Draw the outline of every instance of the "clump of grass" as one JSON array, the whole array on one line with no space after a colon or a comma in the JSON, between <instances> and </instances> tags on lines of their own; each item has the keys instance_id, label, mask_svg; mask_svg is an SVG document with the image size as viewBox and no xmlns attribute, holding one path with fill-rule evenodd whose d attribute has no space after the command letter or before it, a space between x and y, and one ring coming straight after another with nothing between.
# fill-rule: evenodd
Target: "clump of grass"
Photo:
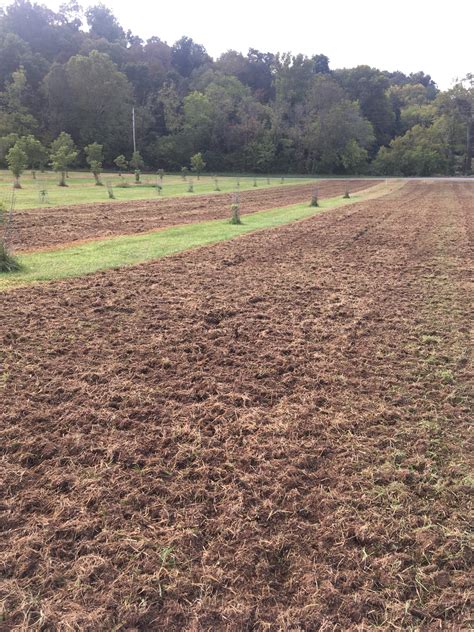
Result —
<instances>
[{"instance_id":1,"label":"clump of grass","mask_svg":"<svg viewBox=\"0 0 474 632\"><path fill-rule=\"evenodd\" d=\"M452 384L456 381L455 380L454 376L451 370L447 369L443 370L441 370L437 372L437 376L441 381L442 383L447 384Z\"/></svg>"},{"instance_id":2,"label":"clump of grass","mask_svg":"<svg viewBox=\"0 0 474 632\"><path fill-rule=\"evenodd\" d=\"M159 557L163 567L172 568L176 565L176 558L174 554L174 550L173 547L163 547L159 553Z\"/></svg>"},{"instance_id":3,"label":"clump of grass","mask_svg":"<svg viewBox=\"0 0 474 632\"><path fill-rule=\"evenodd\" d=\"M19 271L21 270L21 265L16 257L15 257L9 252L8 248L2 239L0 242L0 273L9 273Z\"/></svg>"},{"instance_id":4,"label":"clump of grass","mask_svg":"<svg viewBox=\"0 0 474 632\"><path fill-rule=\"evenodd\" d=\"M13 194L10 208L8 212L4 203L0 201L0 273L8 273L21 270L21 266L17 258L12 255L8 245L12 222L15 199Z\"/></svg>"},{"instance_id":5,"label":"clump of grass","mask_svg":"<svg viewBox=\"0 0 474 632\"><path fill-rule=\"evenodd\" d=\"M422 343L427 344L438 344L441 340L439 336L430 334L426 334L428 335L422 335L421 338Z\"/></svg>"}]
</instances>

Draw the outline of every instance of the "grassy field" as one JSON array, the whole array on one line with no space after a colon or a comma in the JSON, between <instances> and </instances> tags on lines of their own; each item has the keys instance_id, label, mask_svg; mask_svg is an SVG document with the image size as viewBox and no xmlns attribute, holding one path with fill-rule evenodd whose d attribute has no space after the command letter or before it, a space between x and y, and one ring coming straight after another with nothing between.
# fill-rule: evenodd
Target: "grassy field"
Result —
<instances>
[{"instance_id":1,"label":"grassy field","mask_svg":"<svg viewBox=\"0 0 474 632\"><path fill-rule=\"evenodd\" d=\"M100 270L134 264L160 258L172 254L229 239L258 230L272 228L309 217L320 212L382 195L397 186L394 182L390 185L381 184L346 200L337 197L321 200L318 208L311 207L306 203L293 205L245 215L240 225L233 225L227 220L217 220L177 226L147 233L95 240L73 247L34 252L18 256L23 271L0 276L0 290L33 282L86 275Z\"/></svg>"},{"instance_id":2,"label":"grassy field","mask_svg":"<svg viewBox=\"0 0 474 632\"><path fill-rule=\"evenodd\" d=\"M135 185L133 175L129 174L120 177L115 173L104 173L101 178L104 186L96 186L92 175L87 172L71 172L67 181L68 187L58 187L58 173L46 172L42 174L38 172L35 180L30 173L25 173L21 179L22 189L15 191L15 209L22 209L52 206L63 206L86 203L109 202L107 183L112 187L115 198L118 202L143 199L155 199L159 196L156 185L160 183L162 187L160 197L224 192L253 189L256 181L257 188L262 188L281 185L301 184L311 182L315 178L287 177L283 178L260 176L226 176L217 178L218 190L216 190L216 177L209 175L201 175L199 179L194 175L189 175L185 181L180 175L164 175L162 183L155 174L145 174L141 176L141 184ZM8 204L12 194L12 174L8 171L3 169L0 173L0 198ZM41 191L46 190L46 201L42 200ZM190 182L193 186L193 193L188 192ZM129 183L128 187L119 186L124 182ZM240 181L240 187L236 186Z\"/></svg>"}]
</instances>

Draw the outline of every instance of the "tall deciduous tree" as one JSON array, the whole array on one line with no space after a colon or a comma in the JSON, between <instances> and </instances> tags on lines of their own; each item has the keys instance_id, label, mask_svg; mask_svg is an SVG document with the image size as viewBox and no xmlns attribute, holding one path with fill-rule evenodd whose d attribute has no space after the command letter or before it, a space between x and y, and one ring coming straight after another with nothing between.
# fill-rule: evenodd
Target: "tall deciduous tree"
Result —
<instances>
[{"instance_id":1,"label":"tall deciduous tree","mask_svg":"<svg viewBox=\"0 0 474 632\"><path fill-rule=\"evenodd\" d=\"M408 130L406 134L391 141L389 147L382 147L379 151L373 165L374 170L378 173L385 175L420 176L429 176L446 173L449 166L449 162L443 137L443 130L437 125L426 127L415 125L412 129Z\"/></svg>"},{"instance_id":2,"label":"tall deciduous tree","mask_svg":"<svg viewBox=\"0 0 474 632\"><path fill-rule=\"evenodd\" d=\"M99 4L88 8L85 14L90 29L90 33L93 37L102 38L111 42L125 40L125 33L110 9L100 2Z\"/></svg>"},{"instance_id":3,"label":"tall deciduous tree","mask_svg":"<svg viewBox=\"0 0 474 632\"><path fill-rule=\"evenodd\" d=\"M54 68L45 79L45 88L53 116L60 116L67 107L66 116L62 121L66 129L80 145L86 145L99 140L104 146L106 155L111 159L121 149L126 149L130 136L131 127L130 122L132 102L132 94L130 85L125 75L119 71L108 55L93 50L88 56L78 55L71 58L64 67L63 71ZM61 81L54 82L53 72L62 74Z\"/></svg>"},{"instance_id":4,"label":"tall deciduous tree","mask_svg":"<svg viewBox=\"0 0 474 632\"><path fill-rule=\"evenodd\" d=\"M175 43L171 50L171 62L175 69L184 77L188 78L195 69L212 61L203 46L196 43L189 37L183 37Z\"/></svg>"},{"instance_id":5,"label":"tall deciduous tree","mask_svg":"<svg viewBox=\"0 0 474 632\"><path fill-rule=\"evenodd\" d=\"M12 74L4 92L0 94L0 103L2 107L0 109L0 137L12 133L20 135L28 134L35 131L38 127L38 123L31 113L27 104L29 87L28 87L26 74L24 68L21 67Z\"/></svg>"},{"instance_id":6,"label":"tall deciduous tree","mask_svg":"<svg viewBox=\"0 0 474 632\"><path fill-rule=\"evenodd\" d=\"M352 69L335 70L334 77L346 91L351 99L358 101L363 115L372 123L377 143L381 145L389 142L394 135L395 127L395 115L388 94L390 83L388 78L379 70L366 66L359 66Z\"/></svg>"},{"instance_id":7,"label":"tall deciduous tree","mask_svg":"<svg viewBox=\"0 0 474 632\"><path fill-rule=\"evenodd\" d=\"M463 171L465 175L469 175L472 171L472 162L474 142L474 74L468 74L463 80L459 82L447 93L452 106L452 112L463 122L465 143L463 154Z\"/></svg>"}]
</instances>

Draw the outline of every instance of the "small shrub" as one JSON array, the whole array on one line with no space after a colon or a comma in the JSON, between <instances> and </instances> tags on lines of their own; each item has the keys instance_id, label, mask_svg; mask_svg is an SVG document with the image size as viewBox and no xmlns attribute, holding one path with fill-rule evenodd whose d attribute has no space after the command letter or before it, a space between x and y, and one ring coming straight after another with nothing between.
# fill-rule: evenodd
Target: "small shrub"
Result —
<instances>
[{"instance_id":1,"label":"small shrub","mask_svg":"<svg viewBox=\"0 0 474 632\"><path fill-rule=\"evenodd\" d=\"M284 184L285 178L283 177L281 177L280 182L280 184Z\"/></svg>"},{"instance_id":2,"label":"small shrub","mask_svg":"<svg viewBox=\"0 0 474 632\"><path fill-rule=\"evenodd\" d=\"M162 187L163 189L162 185L158 184L156 186L157 195L160 196L162 192Z\"/></svg>"},{"instance_id":3,"label":"small shrub","mask_svg":"<svg viewBox=\"0 0 474 632\"><path fill-rule=\"evenodd\" d=\"M140 169L135 169L134 173L135 179L135 183L138 184L140 183L140 177L141 173Z\"/></svg>"},{"instance_id":4,"label":"small shrub","mask_svg":"<svg viewBox=\"0 0 474 632\"><path fill-rule=\"evenodd\" d=\"M256 177L255 179L254 177L253 186L253 187L257 187L258 186L257 181Z\"/></svg>"},{"instance_id":5,"label":"small shrub","mask_svg":"<svg viewBox=\"0 0 474 632\"><path fill-rule=\"evenodd\" d=\"M215 186L214 191L221 191L220 187L219 186L218 180L216 177L214 181Z\"/></svg>"},{"instance_id":6,"label":"small shrub","mask_svg":"<svg viewBox=\"0 0 474 632\"><path fill-rule=\"evenodd\" d=\"M185 166L181 168L181 176L185 182L188 175L189 171L187 167L186 168Z\"/></svg>"},{"instance_id":7,"label":"small shrub","mask_svg":"<svg viewBox=\"0 0 474 632\"><path fill-rule=\"evenodd\" d=\"M317 190L315 190L312 196L311 202L310 203L310 207L319 207L318 196L318 194Z\"/></svg>"},{"instance_id":8,"label":"small shrub","mask_svg":"<svg viewBox=\"0 0 474 632\"><path fill-rule=\"evenodd\" d=\"M158 169L157 172L158 177L159 175L160 183L162 183L165 173L164 169Z\"/></svg>"},{"instance_id":9,"label":"small shrub","mask_svg":"<svg viewBox=\"0 0 474 632\"><path fill-rule=\"evenodd\" d=\"M192 193L194 192L193 183L194 182L190 181L188 187L187 191L188 193Z\"/></svg>"},{"instance_id":10,"label":"small shrub","mask_svg":"<svg viewBox=\"0 0 474 632\"><path fill-rule=\"evenodd\" d=\"M343 196L343 199L350 199L350 196L349 191L347 188Z\"/></svg>"},{"instance_id":11,"label":"small shrub","mask_svg":"<svg viewBox=\"0 0 474 632\"><path fill-rule=\"evenodd\" d=\"M267 185L270 185L270 178L267 177L267 181L266 179Z\"/></svg>"}]
</instances>

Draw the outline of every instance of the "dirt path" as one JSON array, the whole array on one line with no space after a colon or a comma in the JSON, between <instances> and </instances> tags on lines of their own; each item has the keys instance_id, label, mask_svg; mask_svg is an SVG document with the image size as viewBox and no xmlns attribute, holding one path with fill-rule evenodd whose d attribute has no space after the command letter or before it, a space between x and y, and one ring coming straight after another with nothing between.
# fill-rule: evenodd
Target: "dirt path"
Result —
<instances>
[{"instance_id":1,"label":"dirt path","mask_svg":"<svg viewBox=\"0 0 474 632\"><path fill-rule=\"evenodd\" d=\"M22 251L51 246L56 246L80 240L126 234L133 234L174 225L230 217L231 193L225 194L201 195L126 202L104 203L92 205L76 205L65 207L43 208L16 212L12 245L16 251ZM309 201L315 184L275 187L241 192L242 214ZM318 182L318 189L321 199L343 194L347 186L352 193L376 185L378 181L370 180L329 180Z\"/></svg>"},{"instance_id":2,"label":"dirt path","mask_svg":"<svg viewBox=\"0 0 474 632\"><path fill-rule=\"evenodd\" d=\"M306 221L149 264L0 295L0 339L3 343L4 385L0 415L5 430L1 442L5 457L4 584L7 629L136 630L323 630L376 629L468 630L469 565L467 460L469 305L469 236L473 223L474 190L471 184L411 184L387 197L317 216Z\"/></svg>"}]
</instances>

